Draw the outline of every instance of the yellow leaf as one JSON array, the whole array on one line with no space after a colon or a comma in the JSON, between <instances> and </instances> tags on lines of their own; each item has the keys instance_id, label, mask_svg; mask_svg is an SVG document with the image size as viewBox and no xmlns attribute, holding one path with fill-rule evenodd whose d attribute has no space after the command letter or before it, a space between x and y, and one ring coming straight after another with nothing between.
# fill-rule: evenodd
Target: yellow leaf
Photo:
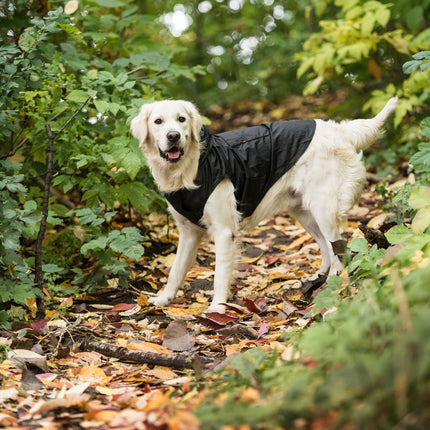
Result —
<instances>
[{"instance_id":1,"label":"yellow leaf","mask_svg":"<svg viewBox=\"0 0 430 430\"><path fill-rule=\"evenodd\" d=\"M80 379L85 380L107 380L107 377L105 373L100 367L86 365L81 368L79 375Z\"/></svg>"},{"instance_id":2,"label":"yellow leaf","mask_svg":"<svg viewBox=\"0 0 430 430\"><path fill-rule=\"evenodd\" d=\"M292 249L297 248L304 244L307 241L311 239L313 237L306 233L296 239L289 245L288 245L287 249Z\"/></svg>"},{"instance_id":3,"label":"yellow leaf","mask_svg":"<svg viewBox=\"0 0 430 430\"><path fill-rule=\"evenodd\" d=\"M97 392L104 395L113 395L120 394L118 390L102 386L98 386L96 387L95 388L96 392Z\"/></svg>"},{"instance_id":4,"label":"yellow leaf","mask_svg":"<svg viewBox=\"0 0 430 430\"><path fill-rule=\"evenodd\" d=\"M177 316L190 315L199 315L205 312L206 311L208 306L207 301L202 300L199 300L199 302L195 302L190 305L191 306L178 308L174 307L169 307L167 311L166 309L164 312L169 315ZM200 301L202 302L201 304Z\"/></svg>"},{"instance_id":5,"label":"yellow leaf","mask_svg":"<svg viewBox=\"0 0 430 430\"><path fill-rule=\"evenodd\" d=\"M168 430L199 430L199 421L197 417L186 411L178 411L173 417L169 419L168 424Z\"/></svg>"},{"instance_id":6,"label":"yellow leaf","mask_svg":"<svg viewBox=\"0 0 430 430\"><path fill-rule=\"evenodd\" d=\"M263 253L263 252L256 257L242 257L242 264L252 264L256 262L262 257Z\"/></svg>"},{"instance_id":7,"label":"yellow leaf","mask_svg":"<svg viewBox=\"0 0 430 430\"><path fill-rule=\"evenodd\" d=\"M94 410L89 412L84 415L84 419L87 421L93 421L107 423L111 422L119 413L119 411L112 410L108 409L104 410Z\"/></svg>"},{"instance_id":8,"label":"yellow leaf","mask_svg":"<svg viewBox=\"0 0 430 430\"><path fill-rule=\"evenodd\" d=\"M156 366L151 370L145 372L145 374L155 377L163 381L166 381L177 378L178 375L167 367L160 366Z\"/></svg>"},{"instance_id":9,"label":"yellow leaf","mask_svg":"<svg viewBox=\"0 0 430 430\"><path fill-rule=\"evenodd\" d=\"M141 306L141 307L145 307L149 305L148 297L145 294L141 293L139 297L137 299L137 304Z\"/></svg>"},{"instance_id":10,"label":"yellow leaf","mask_svg":"<svg viewBox=\"0 0 430 430\"><path fill-rule=\"evenodd\" d=\"M163 354L174 354L168 349L163 347L163 346L150 342L144 342L140 343L130 343L126 345L126 348L132 350L136 350L144 352L156 353Z\"/></svg>"},{"instance_id":11,"label":"yellow leaf","mask_svg":"<svg viewBox=\"0 0 430 430\"><path fill-rule=\"evenodd\" d=\"M25 298L25 301L27 306L32 314L32 316L36 314L37 310L36 298Z\"/></svg>"},{"instance_id":12,"label":"yellow leaf","mask_svg":"<svg viewBox=\"0 0 430 430\"><path fill-rule=\"evenodd\" d=\"M165 394L159 391L157 391L149 400L146 404L144 410L147 411L157 410L161 409L165 407L171 403L170 398Z\"/></svg>"}]
</instances>

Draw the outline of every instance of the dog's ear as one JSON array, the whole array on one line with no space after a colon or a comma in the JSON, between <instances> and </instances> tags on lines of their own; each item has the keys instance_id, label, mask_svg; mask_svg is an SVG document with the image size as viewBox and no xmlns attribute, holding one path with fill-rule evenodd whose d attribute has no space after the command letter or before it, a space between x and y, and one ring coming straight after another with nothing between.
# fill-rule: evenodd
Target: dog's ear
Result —
<instances>
[{"instance_id":1,"label":"dog's ear","mask_svg":"<svg viewBox=\"0 0 430 430\"><path fill-rule=\"evenodd\" d=\"M200 140L200 133L202 126L202 120L200 114L195 106L191 102L185 101L184 106L187 112L191 119L191 124L192 140L195 141L199 142Z\"/></svg>"},{"instance_id":2,"label":"dog's ear","mask_svg":"<svg viewBox=\"0 0 430 430\"><path fill-rule=\"evenodd\" d=\"M140 147L144 144L147 138L148 134L148 120L151 108L150 104L144 104L141 108L139 113L131 122L131 129L133 136L139 141Z\"/></svg>"}]
</instances>

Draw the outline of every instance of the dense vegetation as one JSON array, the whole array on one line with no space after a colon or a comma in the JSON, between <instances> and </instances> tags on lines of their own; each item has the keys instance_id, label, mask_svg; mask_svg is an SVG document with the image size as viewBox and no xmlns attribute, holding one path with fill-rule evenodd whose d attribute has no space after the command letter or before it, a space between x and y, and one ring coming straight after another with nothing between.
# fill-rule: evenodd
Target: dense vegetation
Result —
<instances>
[{"instance_id":1,"label":"dense vegetation","mask_svg":"<svg viewBox=\"0 0 430 430\"><path fill-rule=\"evenodd\" d=\"M380 191L396 214L396 224L386 235L392 246L389 253L375 247L368 249L365 239L351 242L349 268L352 275L348 281L334 277L316 302L316 309L338 307L322 321L300 334L285 333L302 357L312 357L312 365L294 360L279 367L275 358L254 351L247 360L233 364L235 372L220 379L218 390L226 390L234 400L236 387L258 386L266 395L251 415L247 404L237 403L233 412L228 401L211 403L199 410L201 420L216 429L219 424L263 423L288 427L302 417L335 426L350 425L354 428L425 428L430 419L427 404L430 397L429 327L430 231L430 123L428 103L430 98L430 0L372 1L350 0L316 0L311 2L253 1L210 1L178 3L174 1L89 0L60 2L9 0L0 4L0 296L0 322L7 326L11 320L26 318L35 297L41 298L91 289L113 278L127 286L129 260L140 258L145 233L132 225L119 229L114 219L164 209L163 199L158 195L138 147L129 132L129 122L143 102L166 97L190 98L204 108L216 103L267 99L278 103L288 94L347 93L345 104L331 110L339 115L356 116L361 108L376 110L393 94L401 98L395 118L396 136L367 157L379 175L396 174L400 161L410 161L416 180L393 193L381 186ZM168 30L165 25L172 17L169 12L185 17L186 28Z\"/></svg>"}]
</instances>

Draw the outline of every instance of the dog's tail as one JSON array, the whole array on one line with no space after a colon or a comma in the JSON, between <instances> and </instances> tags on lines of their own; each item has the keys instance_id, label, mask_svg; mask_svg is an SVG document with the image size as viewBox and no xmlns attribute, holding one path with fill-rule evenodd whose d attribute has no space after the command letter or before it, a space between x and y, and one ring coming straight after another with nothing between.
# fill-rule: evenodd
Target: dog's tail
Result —
<instances>
[{"instance_id":1,"label":"dog's tail","mask_svg":"<svg viewBox=\"0 0 430 430\"><path fill-rule=\"evenodd\" d=\"M370 119L360 119L349 121L346 124L350 132L349 137L357 152L359 152L369 147L378 139L382 136L384 132L382 128L387 119L393 112L396 108L398 103L398 97L393 97L388 101L383 109L374 117Z\"/></svg>"}]
</instances>

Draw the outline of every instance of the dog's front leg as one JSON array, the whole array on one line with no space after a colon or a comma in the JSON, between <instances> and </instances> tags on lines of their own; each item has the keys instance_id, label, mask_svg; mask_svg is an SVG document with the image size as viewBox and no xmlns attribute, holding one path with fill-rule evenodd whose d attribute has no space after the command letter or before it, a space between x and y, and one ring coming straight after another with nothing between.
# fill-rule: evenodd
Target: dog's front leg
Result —
<instances>
[{"instance_id":1,"label":"dog's front leg","mask_svg":"<svg viewBox=\"0 0 430 430\"><path fill-rule=\"evenodd\" d=\"M157 297L151 298L148 300L155 305L160 307L167 306L174 298L178 290L182 285L188 271L192 266L194 264L198 248L204 232L204 230L191 225L188 221L182 222L175 217L178 223L179 239L176 257L172 266L166 287Z\"/></svg>"},{"instance_id":2,"label":"dog's front leg","mask_svg":"<svg viewBox=\"0 0 430 430\"><path fill-rule=\"evenodd\" d=\"M238 229L239 215L236 209L236 200L234 194L234 188L230 180L223 180L215 189L206 203L203 221L208 227L209 232L214 239L216 256L215 266L214 287L214 296L211 304L207 312L214 312L225 313L225 306L221 303L225 303L228 299L229 289L233 271L238 260L236 245L237 245L237 233Z\"/></svg>"},{"instance_id":3,"label":"dog's front leg","mask_svg":"<svg viewBox=\"0 0 430 430\"><path fill-rule=\"evenodd\" d=\"M212 312L225 313L225 306L222 304L227 302L228 298L231 279L237 257L236 254L236 239L234 233L229 229L223 229L221 230L215 230L213 234L215 245L216 258L215 265L214 288L214 296L211 304L207 311L208 312Z\"/></svg>"}]
</instances>

